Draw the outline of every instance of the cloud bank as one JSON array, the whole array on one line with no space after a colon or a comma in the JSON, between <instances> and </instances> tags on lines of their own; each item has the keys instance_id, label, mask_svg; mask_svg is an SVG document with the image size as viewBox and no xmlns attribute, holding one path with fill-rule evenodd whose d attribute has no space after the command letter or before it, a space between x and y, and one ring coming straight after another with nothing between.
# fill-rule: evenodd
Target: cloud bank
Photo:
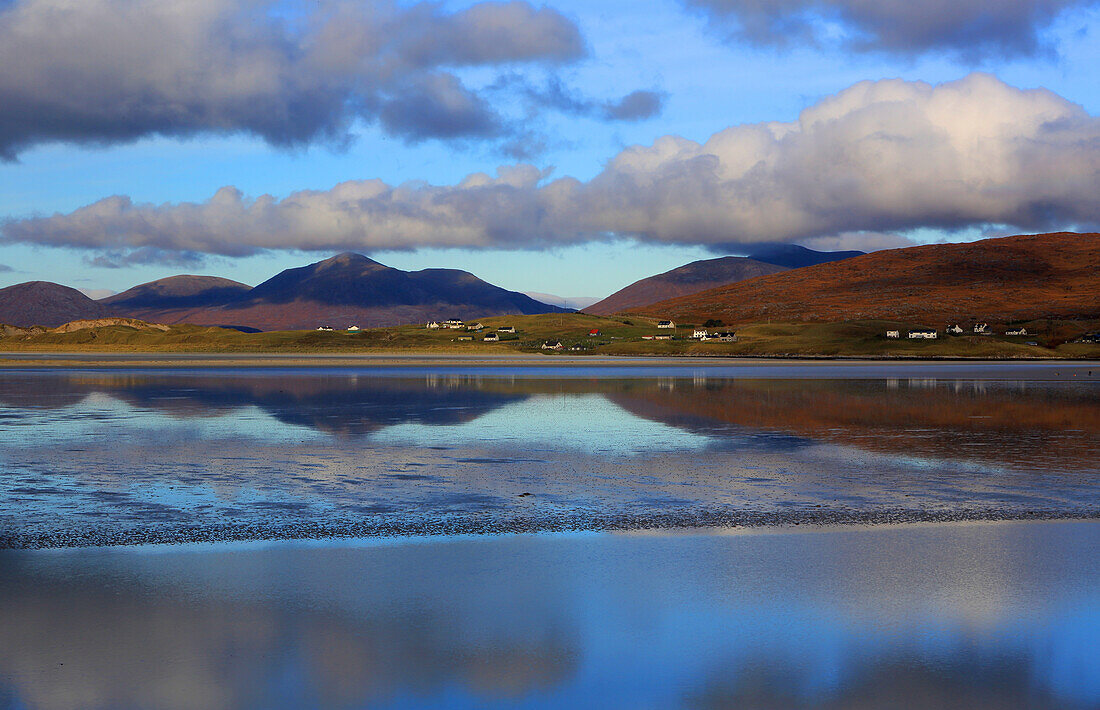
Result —
<instances>
[{"instance_id":1,"label":"cloud bank","mask_svg":"<svg viewBox=\"0 0 1100 710\"><path fill-rule=\"evenodd\" d=\"M250 199L228 186L203 203L136 204L124 196L109 197L69 213L6 222L3 240L142 255L161 253L244 255L263 250L381 250L425 247L536 248L623 236L656 243L707 245L789 241L840 248L879 248L899 242L895 234L918 228L958 229L995 224L1027 231L1100 225L1100 119L1051 91L1016 89L989 75L979 73L942 85L896 80L861 82L804 110L796 121L735 125L700 143L672 135L621 151L590 181L552 177L534 166L522 164L500 168L496 177L478 172L451 186L416 183L389 185L380 180L350 181L323 191L301 191L280 199L269 196Z\"/></svg>"},{"instance_id":2,"label":"cloud bank","mask_svg":"<svg viewBox=\"0 0 1100 710\"><path fill-rule=\"evenodd\" d=\"M838 27L847 38L847 46L858 51L879 51L903 55L940 51L972 61L993 57L1029 56L1052 51L1042 40L1041 33L1061 14L1069 9L1097 6L1097 0L683 0L687 5L701 9L716 29L734 41L745 41L758 45L782 46L829 43L827 35Z\"/></svg>"},{"instance_id":3,"label":"cloud bank","mask_svg":"<svg viewBox=\"0 0 1100 710\"><path fill-rule=\"evenodd\" d=\"M379 123L386 132L406 140L504 138L515 131L482 93L465 86L455 72L470 67L490 67L507 74L522 64L551 68L583 58L588 50L578 27L559 12L521 0L482 2L451 13L434 1L403 6L391 1L322 0L292 4L269 0L0 0L0 159L11 160L28 147L53 141L106 145L152 135L178 136L247 133L280 147L347 140L350 125L358 119ZM621 109L602 116L607 120L630 119L639 112L638 99L622 98Z\"/></svg>"}]
</instances>

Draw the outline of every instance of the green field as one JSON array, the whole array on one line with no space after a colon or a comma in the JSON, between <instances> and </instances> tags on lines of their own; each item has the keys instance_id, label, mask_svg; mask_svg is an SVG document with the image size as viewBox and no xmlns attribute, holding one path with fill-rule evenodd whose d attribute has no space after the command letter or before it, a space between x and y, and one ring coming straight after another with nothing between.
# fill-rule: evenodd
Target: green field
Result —
<instances>
[{"instance_id":1,"label":"green field","mask_svg":"<svg viewBox=\"0 0 1100 710\"><path fill-rule=\"evenodd\" d=\"M324 353L397 352L490 354L516 352L579 355L741 356L746 357L1029 358L1100 358L1100 345L1069 342L1084 332L1096 330L1098 324L1063 321L1024 323L1032 335L1022 337L965 335L956 337L940 334L939 340L907 340L904 331L920 324L881 321L858 321L839 323L753 324L719 330L737 330L738 342L691 341L692 325L677 326L674 340L642 340L643 336L673 332L656 328L656 321L644 318L601 317L577 313L482 318L485 329L477 333L460 330L431 330L418 326L369 329L358 332L289 331L248 334L220 328L184 325L171 326L166 330L134 325L110 325L65 332L36 329L0 328L0 351L37 352ZM517 329L516 335L501 334L502 342L484 342L484 335L509 324ZM562 342L562 351L547 351L540 347L545 341ZM884 336L886 330L901 330L904 338L891 341ZM597 337L587 335L592 328L601 331Z\"/></svg>"}]
</instances>

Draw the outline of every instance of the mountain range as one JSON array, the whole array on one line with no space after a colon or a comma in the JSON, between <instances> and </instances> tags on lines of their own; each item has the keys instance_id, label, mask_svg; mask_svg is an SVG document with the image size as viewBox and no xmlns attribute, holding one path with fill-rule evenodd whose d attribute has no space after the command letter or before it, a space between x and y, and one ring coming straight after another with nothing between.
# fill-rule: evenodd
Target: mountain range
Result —
<instances>
[{"instance_id":1,"label":"mountain range","mask_svg":"<svg viewBox=\"0 0 1100 710\"><path fill-rule=\"evenodd\" d=\"M865 252L855 251L821 252L791 244L766 244L753 247L748 257L728 256L693 262L660 274L637 281L596 303L583 308L585 312L597 315L608 315L644 306L679 296L687 295L756 277L808 266L861 256Z\"/></svg>"},{"instance_id":2,"label":"mountain range","mask_svg":"<svg viewBox=\"0 0 1100 710\"><path fill-rule=\"evenodd\" d=\"M312 329L321 326L342 328L352 325L375 327L413 323L453 317L464 319L497 315L563 312L570 310L542 303L525 295L494 286L465 271L449 269L427 269L409 272L389 267L359 254L345 253L307 266L288 269L254 287L227 279L204 276L175 276L143 284L96 302L74 289L47 282L31 282L0 289L0 322L12 325L58 325L72 320L122 316L163 323L186 323L264 330Z\"/></svg>"},{"instance_id":3,"label":"mountain range","mask_svg":"<svg viewBox=\"0 0 1100 710\"><path fill-rule=\"evenodd\" d=\"M728 324L755 322L827 322L868 319L898 320L937 326L950 322L977 320L1004 323L1050 318L1100 319L1100 234L1066 232L987 239L969 243L936 244L881 251L841 260L758 277L630 310L639 314L698 323L712 318Z\"/></svg>"}]
</instances>

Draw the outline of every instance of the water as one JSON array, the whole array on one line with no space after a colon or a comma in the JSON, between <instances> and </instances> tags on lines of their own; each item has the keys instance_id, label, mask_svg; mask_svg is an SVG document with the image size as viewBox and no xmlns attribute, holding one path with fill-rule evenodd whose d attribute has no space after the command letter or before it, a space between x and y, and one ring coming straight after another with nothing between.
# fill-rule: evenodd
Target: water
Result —
<instances>
[{"instance_id":1,"label":"water","mask_svg":"<svg viewBox=\"0 0 1100 710\"><path fill-rule=\"evenodd\" d=\"M1100 708L1100 522L1018 522L819 529L815 532L556 534L352 541L253 543L0 552L0 708L43 710L126 708L209 710L300 708Z\"/></svg>"},{"instance_id":2,"label":"water","mask_svg":"<svg viewBox=\"0 0 1100 710\"><path fill-rule=\"evenodd\" d=\"M993 366L765 368L684 368L296 370L292 369L7 371L0 378L0 540L11 546L377 534L702 524L706 523L873 519L886 511L896 519L1094 514L1100 506L1100 375L1058 363Z\"/></svg>"}]
</instances>

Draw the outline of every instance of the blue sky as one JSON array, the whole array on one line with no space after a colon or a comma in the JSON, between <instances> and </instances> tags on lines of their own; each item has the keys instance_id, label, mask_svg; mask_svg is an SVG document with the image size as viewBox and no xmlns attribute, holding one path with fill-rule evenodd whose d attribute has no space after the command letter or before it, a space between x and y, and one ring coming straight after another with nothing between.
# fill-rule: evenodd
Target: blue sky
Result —
<instances>
[{"instance_id":1,"label":"blue sky","mask_svg":"<svg viewBox=\"0 0 1100 710\"><path fill-rule=\"evenodd\" d=\"M558 1L546 5L578 30L586 49L546 49L570 56L458 66L452 73L508 119L511 133L539 149L517 158L496 134L414 140L401 128L353 116L349 141L305 140L285 148L245 128L183 130L165 137L152 130L113 143L112 133L32 139L9 162L0 162L0 266L0 286L41 278L85 289L122 290L137 283L181 272L220 275L255 284L284 268L319 260L345 247L400 268L457 267L508 288L573 296L603 296L635 280L695 259L736 252L742 241L793 241L815 246L891 246L911 241L955 240L1036 228L1086 228L1094 224L1090 210L1068 197L1038 219L1034 205L955 207L948 211L869 207L865 217L826 224L819 229L749 214L727 223L717 216L694 222L658 214L651 225L639 222L637 199L609 220L561 215L528 235L479 237L424 238L424 227L393 226L385 238L356 240L354 232L329 240L314 236L327 222L308 222L309 238L289 235L269 244L253 234L238 248L210 247L219 240L233 245L241 221L202 224L215 235L195 247L174 218L146 240L157 248L143 250L125 234L138 219L145 226L180 203L206 203L223 185L236 187L245 203L266 194L280 200L301 190L327 191L346 181L381 180L389 186L420 180L435 186L457 186L472 172L495 177L500 166L528 163L542 172L538 183L519 186L527 196L559 177L575 177L585 191L566 200L606 201L594 188L622 175L615 162L632 145L650 146L663 137L678 136L700 144L733 125L796 121L803 111L861 82L895 78L936 86L981 72L1000 83L983 88L1008 102L1020 90L1045 88L1063 102L1046 111L1084 111L1070 122L1086 126L1071 136L1076 145L1095 145L1092 118L1100 114L1100 91L1094 77L1100 68L1100 4L1071 1L1049 21L1042 17L1032 23L1040 46L1021 49L1003 41L975 56L961 56L965 42L938 46L855 48L849 39L868 29L843 16L813 17L789 36L736 34L746 19L720 11L737 3L713 2L714 11L681 2ZM73 212L112 195L123 195L146 211L91 228ZM600 109L633 91L652 92L663 101L656 115L612 121ZM587 108L531 110L515 85L536 90L555 81ZM1095 160L1085 162L1063 194L1096 192ZM443 3L442 13L458 13L479 3ZM827 212L863 213L843 200ZM52 61L49 46L26 63ZM356 224L373 234L373 216ZM967 83L961 93L971 96L982 93ZM697 209L723 212L722 202ZM689 147L692 159L709 151ZM41 3L16 0L7 8ZM997 189L1031 189L1014 183ZM477 247L442 248L453 243Z\"/></svg>"}]
</instances>

